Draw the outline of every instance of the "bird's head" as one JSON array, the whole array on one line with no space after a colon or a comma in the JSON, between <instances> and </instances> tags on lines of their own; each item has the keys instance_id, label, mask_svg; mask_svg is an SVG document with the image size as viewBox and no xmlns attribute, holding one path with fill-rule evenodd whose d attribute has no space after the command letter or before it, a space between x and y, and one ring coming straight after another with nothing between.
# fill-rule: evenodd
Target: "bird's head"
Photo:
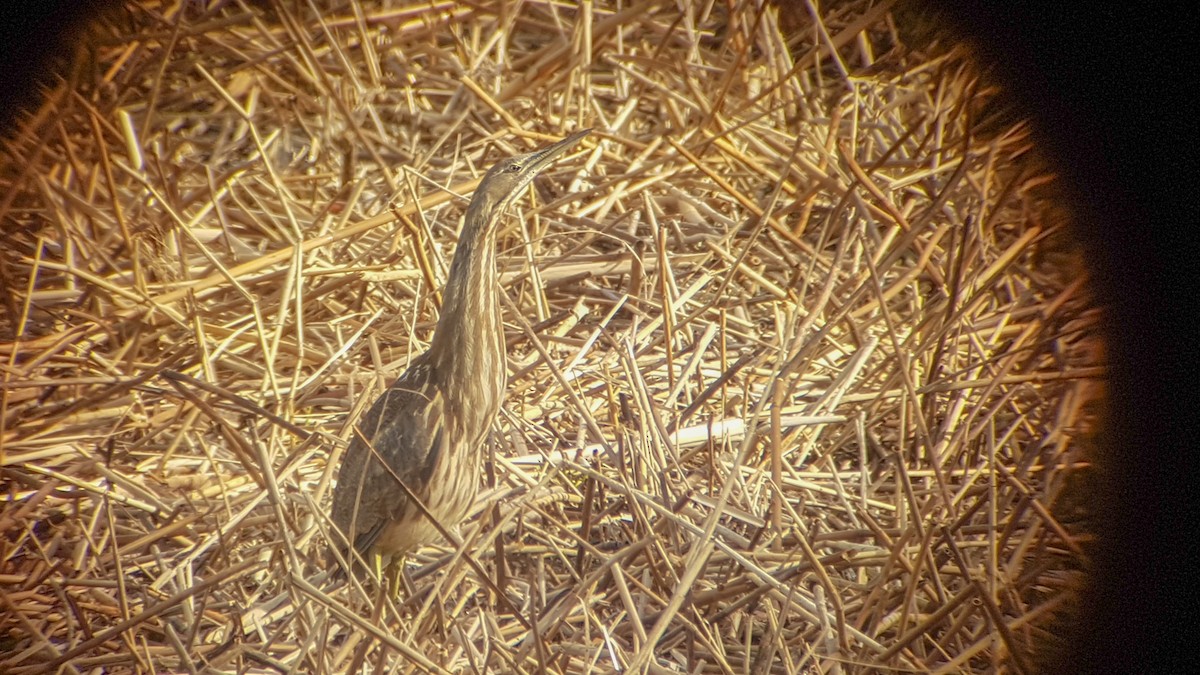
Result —
<instances>
[{"instance_id":1,"label":"bird's head","mask_svg":"<svg viewBox=\"0 0 1200 675\"><path fill-rule=\"evenodd\" d=\"M521 194L537 175L552 164L554 160L591 132L591 128L576 132L553 144L535 151L507 158L498 162L487 172L476 190L473 201L485 201L499 211L504 209Z\"/></svg>"}]
</instances>

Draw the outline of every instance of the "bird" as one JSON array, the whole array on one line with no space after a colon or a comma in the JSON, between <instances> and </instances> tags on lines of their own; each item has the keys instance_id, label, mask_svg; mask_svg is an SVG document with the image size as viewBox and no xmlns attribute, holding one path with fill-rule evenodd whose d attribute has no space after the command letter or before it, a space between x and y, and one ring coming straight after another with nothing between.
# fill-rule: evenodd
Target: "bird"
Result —
<instances>
[{"instance_id":1,"label":"bird","mask_svg":"<svg viewBox=\"0 0 1200 675\"><path fill-rule=\"evenodd\" d=\"M507 377L504 334L501 319L495 252L496 231L506 209L523 194L535 177L592 131L586 128L541 149L503 159L488 170L473 193L443 291L441 311L428 350L412 359L403 373L382 393L358 423L343 457L333 492L331 520L342 535L333 535L333 545L348 554L350 546L380 574L385 567L395 573L402 569L407 553L440 537L430 515L446 530L459 526L477 496L485 440L504 396ZM428 515L414 501L422 503Z\"/></svg>"}]
</instances>

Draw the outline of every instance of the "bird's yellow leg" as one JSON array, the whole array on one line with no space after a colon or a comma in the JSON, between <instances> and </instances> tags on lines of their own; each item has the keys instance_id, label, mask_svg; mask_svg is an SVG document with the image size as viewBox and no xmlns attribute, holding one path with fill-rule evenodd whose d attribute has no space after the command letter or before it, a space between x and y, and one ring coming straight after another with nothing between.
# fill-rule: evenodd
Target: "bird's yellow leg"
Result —
<instances>
[{"instance_id":1,"label":"bird's yellow leg","mask_svg":"<svg viewBox=\"0 0 1200 675\"><path fill-rule=\"evenodd\" d=\"M404 585L405 567L405 557L402 555L393 557L388 567L388 583L390 595L393 602L399 601L400 589Z\"/></svg>"},{"instance_id":2,"label":"bird's yellow leg","mask_svg":"<svg viewBox=\"0 0 1200 675\"><path fill-rule=\"evenodd\" d=\"M371 559L376 578L382 580L384 579L383 572L384 565L383 564L383 554L372 550L371 555Z\"/></svg>"}]
</instances>

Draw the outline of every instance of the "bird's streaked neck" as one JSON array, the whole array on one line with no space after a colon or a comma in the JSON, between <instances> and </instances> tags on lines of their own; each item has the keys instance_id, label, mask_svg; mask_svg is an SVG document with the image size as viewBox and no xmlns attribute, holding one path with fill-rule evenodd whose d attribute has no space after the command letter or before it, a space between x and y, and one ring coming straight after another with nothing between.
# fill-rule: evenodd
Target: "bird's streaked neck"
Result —
<instances>
[{"instance_id":1,"label":"bird's streaked neck","mask_svg":"<svg viewBox=\"0 0 1200 675\"><path fill-rule=\"evenodd\" d=\"M468 207L463 228L443 293L441 313L432 341L431 356L448 379L447 386L462 391L460 385L497 371L505 377L503 338L497 295L497 275L495 253L496 226L504 204L492 202L486 195L477 193Z\"/></svg>"}]
</instances>

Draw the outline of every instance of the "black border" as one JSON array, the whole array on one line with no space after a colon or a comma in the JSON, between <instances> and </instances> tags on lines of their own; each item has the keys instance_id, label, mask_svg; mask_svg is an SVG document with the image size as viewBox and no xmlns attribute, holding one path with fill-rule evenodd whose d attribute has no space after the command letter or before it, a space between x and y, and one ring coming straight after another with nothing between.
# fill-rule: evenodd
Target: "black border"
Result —
<instances>
[{"instance_id":1,"label":"black border","mask_svg":"<svg viewBox=\"0 0 1200 675\"><path fill-rule=\"evenodd\" d=\"M1195 672L1192 620L1195 614L1189 591L1197 560L1189 486L1197 480L1190 459L1198 451L1194 409L1197 350L1192 335L1197 218L1195 176L1196 96L1189 82L1195 58L1187 49L1200 22L1191 6L1181 11L1161 3L1105 7L1094 4L964 1L929 4L974 41L980 57L1034 118L1040 148L1057 161L1089 249L1089 262L1098 291L1108 305L1106 328L1110 336L1111 392L1105 498L1097 501L1103 543L1069 660L1060 665L1063 672ZM55 59L70 57L81 20L111 4L100 0L0 1L0 133L8 137L14 115L40 98L35 83L47 76Z\"/></svg>"}]
</instances>

